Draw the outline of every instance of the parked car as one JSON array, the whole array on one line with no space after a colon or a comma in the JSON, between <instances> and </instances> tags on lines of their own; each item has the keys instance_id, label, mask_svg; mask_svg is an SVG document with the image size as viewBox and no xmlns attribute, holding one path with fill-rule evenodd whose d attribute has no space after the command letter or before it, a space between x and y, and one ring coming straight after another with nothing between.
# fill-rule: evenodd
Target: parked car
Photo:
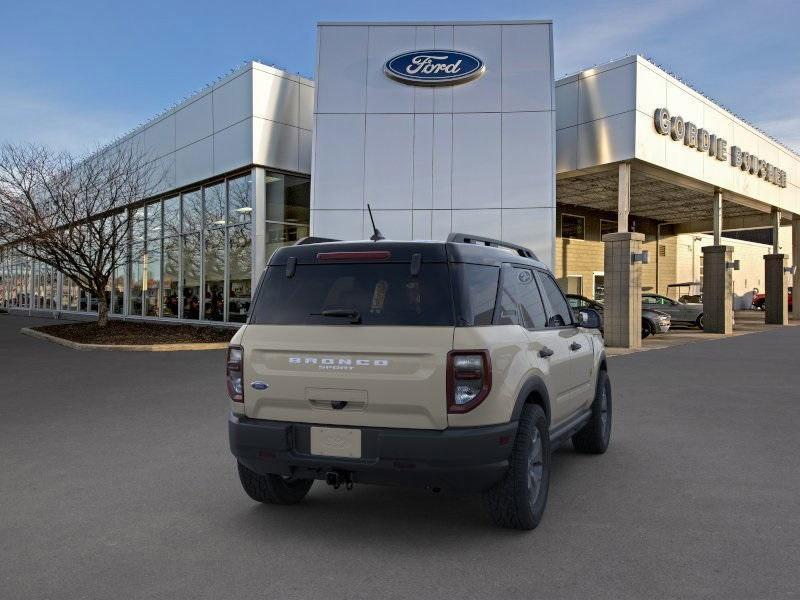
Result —
<instances>
[{"instance_id":1,"label":"parked car","mask_svg":"<svg viewBox=\"0 0 800 600\"><path fill-rule=\"evenodd\" d=\"M348 490L355 484L409 484L425 488L481 492L494 523L516 529L534 529L544 513L550 480L552 449L570 440L578 453L601 454L607 450L611 429L611 390L597 312L585 309L577 321L549 268L525 248L465 234L451 234L447 242L372 241L339 242L310 238L275 251L262 274L246 324L234 335L227 353L227 386L231 411L228 421L230 448L236 458L241 485L252 500L269 504L295 504L303 499L316 479Z\"/></svg>"},{"instance_id":2,"label":"parked car","mask_svg":"<svg viewBox=\"0 0 800 600\"><path fill-rule=\"evenodd\" d=\"M677 324L694 326L703 329L703 303L688 303L680 302L659 294L649 293L642 293L642 308L653 309L669 314L673 325Z\"/></svg>"},{"instance_id":3,"label":"parked car","mask_svg":"<svg viewBox=\"0 0 800 600\"><path fill-rule=\"evenodd\" d=\"M665 333L670 330L671 322L671 317L666 313L647 308L642 308L642 340L652 334ZM603 304L599 302L578 294L566 294L573 312L578 312L582 309L589 308L596 310L601 317L601 333L603 329L602 326Z\"/></svg>"},{"instance_id":4,"label":"parked car","mask_svg":"<svg viewBox=\"0 0 800 600\"><path fill-rule=\"evenodd\" d=\"M753 296L752 304L753 308L759 310L765 310L766 306L766 293L760 293ZM792 286L789 286L787 295L788 301L788 310L792 312Z\"/></svg>"}]
</instances>

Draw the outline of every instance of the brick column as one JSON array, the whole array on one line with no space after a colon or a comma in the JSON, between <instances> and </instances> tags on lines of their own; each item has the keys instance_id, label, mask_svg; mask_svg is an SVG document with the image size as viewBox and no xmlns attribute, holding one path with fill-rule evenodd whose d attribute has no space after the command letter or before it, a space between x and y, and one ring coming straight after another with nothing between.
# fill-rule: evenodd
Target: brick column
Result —
<instances>
[{"instance_id":1,"label":"brick column","mask_svg":"<svg viewBox=\"0 0 800 600\"><path fill-rule=\"evenodd\" d=\"M604 247L605 298L603 319L605 344L610 347L637 348L641 346L641 262L632 262L632 254L639 254L644 240L644 234L633 232L620 232L603 235Z\"/></svg>"},{"instance_id":2,"label":"brick column","mask_svg":"<svg viewBox=\"0 0 800 600\"><path fill-rule=\"evenodd\" d=\"M731 334L733 330L732 283L732 271L727 268L727 263L732 261L734 246L716 245L703 247L703 319L704 331L710 333Z\"/></svg>"},{"instance_id":3,"label":"brick column","mask_svg":"<svg viewBox=\"0 0 800 600\"><path fill-rule=\"evenodd\" d=\"M784 325L788 324L788 289L784 269L787 265L787 254L768 254L763 256L765 261L765 289L766 305L765 324L779 324Z\"/></svg>"}]
</instances>

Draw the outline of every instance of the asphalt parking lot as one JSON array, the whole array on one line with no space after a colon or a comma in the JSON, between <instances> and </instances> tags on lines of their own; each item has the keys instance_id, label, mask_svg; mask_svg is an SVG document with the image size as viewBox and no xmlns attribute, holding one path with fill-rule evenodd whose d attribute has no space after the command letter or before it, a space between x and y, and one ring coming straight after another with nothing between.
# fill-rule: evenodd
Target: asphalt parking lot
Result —
<instances>
[{"instance_id":1,"label":"asphalt parking lot","mask_svg":"<svg viewBox=\"0 0 800 600\"><path fill-rule=\"evenodd\" d=\"M1 598L461 598L796 598L800 589L800 500L798 327L615 357L609 361L616 407L612 446L604 457L586 457L566 448L556 455L547 514L538 529L527 534L492 527L476 497L362 486L350 492L315 485L305 503L291 507L256 506L241 491L227 446L223 351L162 353L80 352L18 334L19 328L39 320L0 314L0 594Z\"/></svg>"}]
</instances>

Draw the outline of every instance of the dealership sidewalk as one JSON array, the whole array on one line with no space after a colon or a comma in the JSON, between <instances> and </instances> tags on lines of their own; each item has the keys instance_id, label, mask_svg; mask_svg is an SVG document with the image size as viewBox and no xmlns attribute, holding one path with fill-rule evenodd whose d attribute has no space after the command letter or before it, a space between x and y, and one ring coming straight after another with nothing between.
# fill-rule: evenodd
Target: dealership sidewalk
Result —
<instances>
[{"instance_id":1,"label":"dealership sidewalk","mask_svg":"<svg viewBox=\"0 0 800 600\"><path fill-rule=\"evenodd\" d=\"M637 349L621 348L607 348L607 356L613 356L624 355L643 351L660 349L700 342L717 340L749 334L773 330L785 326L777 325L768 325L764 323L764 312L754 310L736 311L734 330L730 337L718 334L706 333L695 328L675 326L668 333L651 336L642 341L642 347ZM800 321L790 320L788 326L800 325Z\"/></svg>"}]
</instances>

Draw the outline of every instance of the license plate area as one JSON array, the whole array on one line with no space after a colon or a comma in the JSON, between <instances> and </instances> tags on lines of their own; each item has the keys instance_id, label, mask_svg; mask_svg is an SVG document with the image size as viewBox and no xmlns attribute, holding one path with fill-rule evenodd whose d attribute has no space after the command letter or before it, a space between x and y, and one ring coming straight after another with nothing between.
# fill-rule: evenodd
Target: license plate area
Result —
<instances>
[{"instance_id":1,"label":"license plate area","mask_svg":"<svg viewBox=\"0 0 800 600\"><path fill-rule=\"evenodd\" d=\"M332 427L319 427L311 426L310 431L310 452L314 455L347 458L362 458L362 438L360 429Z\"/></svg>"}]
</instances>

